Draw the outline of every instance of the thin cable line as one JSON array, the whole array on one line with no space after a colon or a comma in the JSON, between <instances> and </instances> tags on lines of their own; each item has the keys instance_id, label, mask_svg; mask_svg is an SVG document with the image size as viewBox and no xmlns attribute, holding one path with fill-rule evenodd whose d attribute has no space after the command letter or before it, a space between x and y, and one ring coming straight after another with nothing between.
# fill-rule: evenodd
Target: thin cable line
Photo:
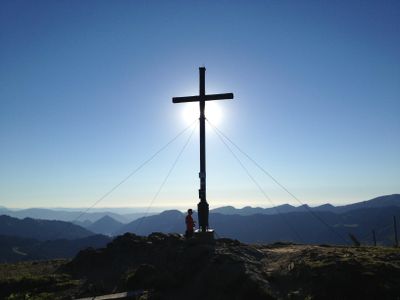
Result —
<instances>
[{"instance_id":1,"label":"thin cable line","mask_svg":"<svg viewBox=\"0 0 400 300\"><path fill-rule=\"evenodd\" d=\"M282 218L284 222L288 227L297 237L301 243L304 243L304 241L300 235L294 228L287 220L285 216L281 213L272 200L257 181L251 174L247 168L246 167L225 141L220 134L216 131L215 132L219 138L240 165L249 177L268 201L272 204L273 207L281 218Z\"/></svg>"},{"instance_id":2,"label":"thin cable line","mask_svg":"<svg viewBox=\"0 0 400 300\"><path fill-rule=\"evenodd\" d=\"M148 213L154 202L158 197L168 179L170 175L174 169L180 158L190 141L194 133L197 126L195 126L192 131L182 148L175 159L164 179L152 199L149 205L146 210L146 211L144 215L140 220L140 221L136 227L136 232L138 231L143 221L147 216Z\"/></svg>"},{"instance_id":3,"label":"thin cable line","mask_svg":"<svg viewBox=\"0 0 400 300\"><path fill-rule=\"evenodd\" d=\"M343 241L347 244L348 242L343 236L336 231L318 215L313 211L306 205L297 197L292 193L284 186L274 177L268 172L259 164L251 157L245 152L235 143L220 130L212 124L211 123L211 122L207 120L210 125L217 131L226 139L241 153L246 157L255 165L265 174L271 179L280 187L285 191L294 199L297 201L311 214L334 233Z\"/></svg>"},{"instance_id":4,"label":"thin cable line","mask_svg":"<svg viewBox=\"0 0 400 300\"><path fill-rule=\"evenodd\" d=\"M75 223L78 220L90 210L103 200L134 175L153 159L170 145L181 136L190 128L194 125L193 124L198 120L195 120L188 126L182 130L164 145L155 152L147 159L145 160L137 167L119 182L115 185L98 199L89 207L80 214L76 218L68 222L71 224ZM61 231L54 235L55 237L59 236L61 232L65 230L65 228ZM67 225L66 229L69 226Z\"/></svg>"}]
</instances>

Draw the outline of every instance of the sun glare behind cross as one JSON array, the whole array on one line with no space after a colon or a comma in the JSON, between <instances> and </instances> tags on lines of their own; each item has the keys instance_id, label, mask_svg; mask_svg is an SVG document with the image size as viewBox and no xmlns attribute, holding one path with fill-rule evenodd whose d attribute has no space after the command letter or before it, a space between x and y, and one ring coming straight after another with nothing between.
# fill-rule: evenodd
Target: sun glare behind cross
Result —
<instances>
[{"instance_id":1,"label":"sun glare behind cross","mask_svg":"<svg viewBox=\"0 0 400 300\"><path fill-rule=\"evenodd\" d=\"M223 112L220 105L218 103L212 102L208 102L205 111L206 118L214 125L218 125L222 122L223 118ZM189 125L193 123L193 121L199 118L199 104L197 103L186 103L182 108L181 114L185 124Z\"/></svg>"}]
</instances>

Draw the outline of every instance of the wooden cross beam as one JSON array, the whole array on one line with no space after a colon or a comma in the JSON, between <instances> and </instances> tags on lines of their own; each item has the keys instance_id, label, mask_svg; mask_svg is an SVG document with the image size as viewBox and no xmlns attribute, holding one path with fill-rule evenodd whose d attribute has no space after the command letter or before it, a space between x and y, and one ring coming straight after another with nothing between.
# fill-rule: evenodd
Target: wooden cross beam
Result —
<instances>
[{"instance_id":1,"label":"wooden cross beam","mask_svg":"<svg viewBox=\"0 0 400 300\"><path fill-rule=\"evenodd\" d=\"M224 93L222 94L212 94L204 95L204 97L203 97L205 101L216 100L220 100L233 99L233 94L231 93ZM200 100L200 96L187 96L185 97L173 97L173 103L193 102L201 101Z\"/></svg>"},{"instance_id":2,"label":"wooden cross beam","mask_svg":"<svg viewBox=\"0 0 400 300\"><path fill-rule=\"evenodd\" d=\"M200 115L199 119L200 125L200 174L199 172L200 184L199 195L200 201L198 204L198 209L199 227L202 232L207 232L209 225L208 221L209 211L209 206L206 199L206 152L205 147L206 143L205 136L205 101L218 100L233 99L234 97L233 93L215 94L205 94L205 67L199 67L199 95L195 96L179 97L172 97L172 103L199 102L200 108Z\"/></svg>"}]
</instances>

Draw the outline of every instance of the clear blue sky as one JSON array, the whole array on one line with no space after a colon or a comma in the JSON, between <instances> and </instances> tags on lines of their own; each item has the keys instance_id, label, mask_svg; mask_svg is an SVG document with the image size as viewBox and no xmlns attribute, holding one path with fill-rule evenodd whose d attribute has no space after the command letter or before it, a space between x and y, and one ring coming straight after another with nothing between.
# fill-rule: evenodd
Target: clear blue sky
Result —
<instances>
[{"instance_id":1,"label":"clear blue sky","mask_svg":"<svg viewBox=\"0 0 400 300\"><path fill-rule=\"evenodd\" d=\"M338 205L400 191L400 1L11 1L3 0L0 4L0 205L11 207L88 207L188 124L181 118L185 104L171 104L171 97L198 93L198 67L206 65L206 88L209 93L234 92L235 100L218 102L223 115L219 128L223 131L303 201L311 205L328 202ZM211 207L226 205L243 206L271 206L210 129L207 142L208 168L208 200ZM98 206L148 206L185 140L186 134L139 173L101 202ZM198 136L197 131L153 206L194 207L198 201ZM246 162L250 170L275 204L296 203L270 180Z\"/></svg>"}]
</instances>

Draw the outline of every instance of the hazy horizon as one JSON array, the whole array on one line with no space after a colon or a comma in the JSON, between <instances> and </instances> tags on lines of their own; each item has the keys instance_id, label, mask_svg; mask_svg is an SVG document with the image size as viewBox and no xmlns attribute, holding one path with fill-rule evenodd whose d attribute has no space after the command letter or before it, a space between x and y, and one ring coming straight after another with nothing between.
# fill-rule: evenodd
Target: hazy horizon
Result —
<instances>
[{"instance_id":1,"label":"hazy horizon","mask_svg":"<svg viewBox=\"0 0 400 300\"><path fill-rule=\"evenodd\" d=\"M187 206L155 206L151 207L129 206L120 207L116 206L100 207L96 207L88 210L88 213L105 212L105 211L114 212L118 212L120 214L143 213L156 213L161 212L167 210L178 210L184 212L189 208L197 210L197 205ZM56 210L75 211L84 211L89 207L50 207L52 206L44 207L9 207L1 205L0 206L12 210L35 209L48 209L58 211ZM339 206L351 204L370 200L375 198L374 196L373 198L363 199L356 201L346 202L348 203L337 204L329 202L325 202L315 203L312 205L307 204L309 203L303 202L311 207L314 207L326 204L330 204L335 206ZM210 205L210 209L215 209L221 207L228 206L232 206L237 209L241 209L245 207L253 207L270 208L274 206L257 206L252 205L234 206L229 204L216 206L214 205ZM297 205L288 203L280 203L279 205L285 204L289 204L296 207L301 206L300 202ZM381 196L387 196L385 195L378 195Z\"/></svg>"}]
</instances>

